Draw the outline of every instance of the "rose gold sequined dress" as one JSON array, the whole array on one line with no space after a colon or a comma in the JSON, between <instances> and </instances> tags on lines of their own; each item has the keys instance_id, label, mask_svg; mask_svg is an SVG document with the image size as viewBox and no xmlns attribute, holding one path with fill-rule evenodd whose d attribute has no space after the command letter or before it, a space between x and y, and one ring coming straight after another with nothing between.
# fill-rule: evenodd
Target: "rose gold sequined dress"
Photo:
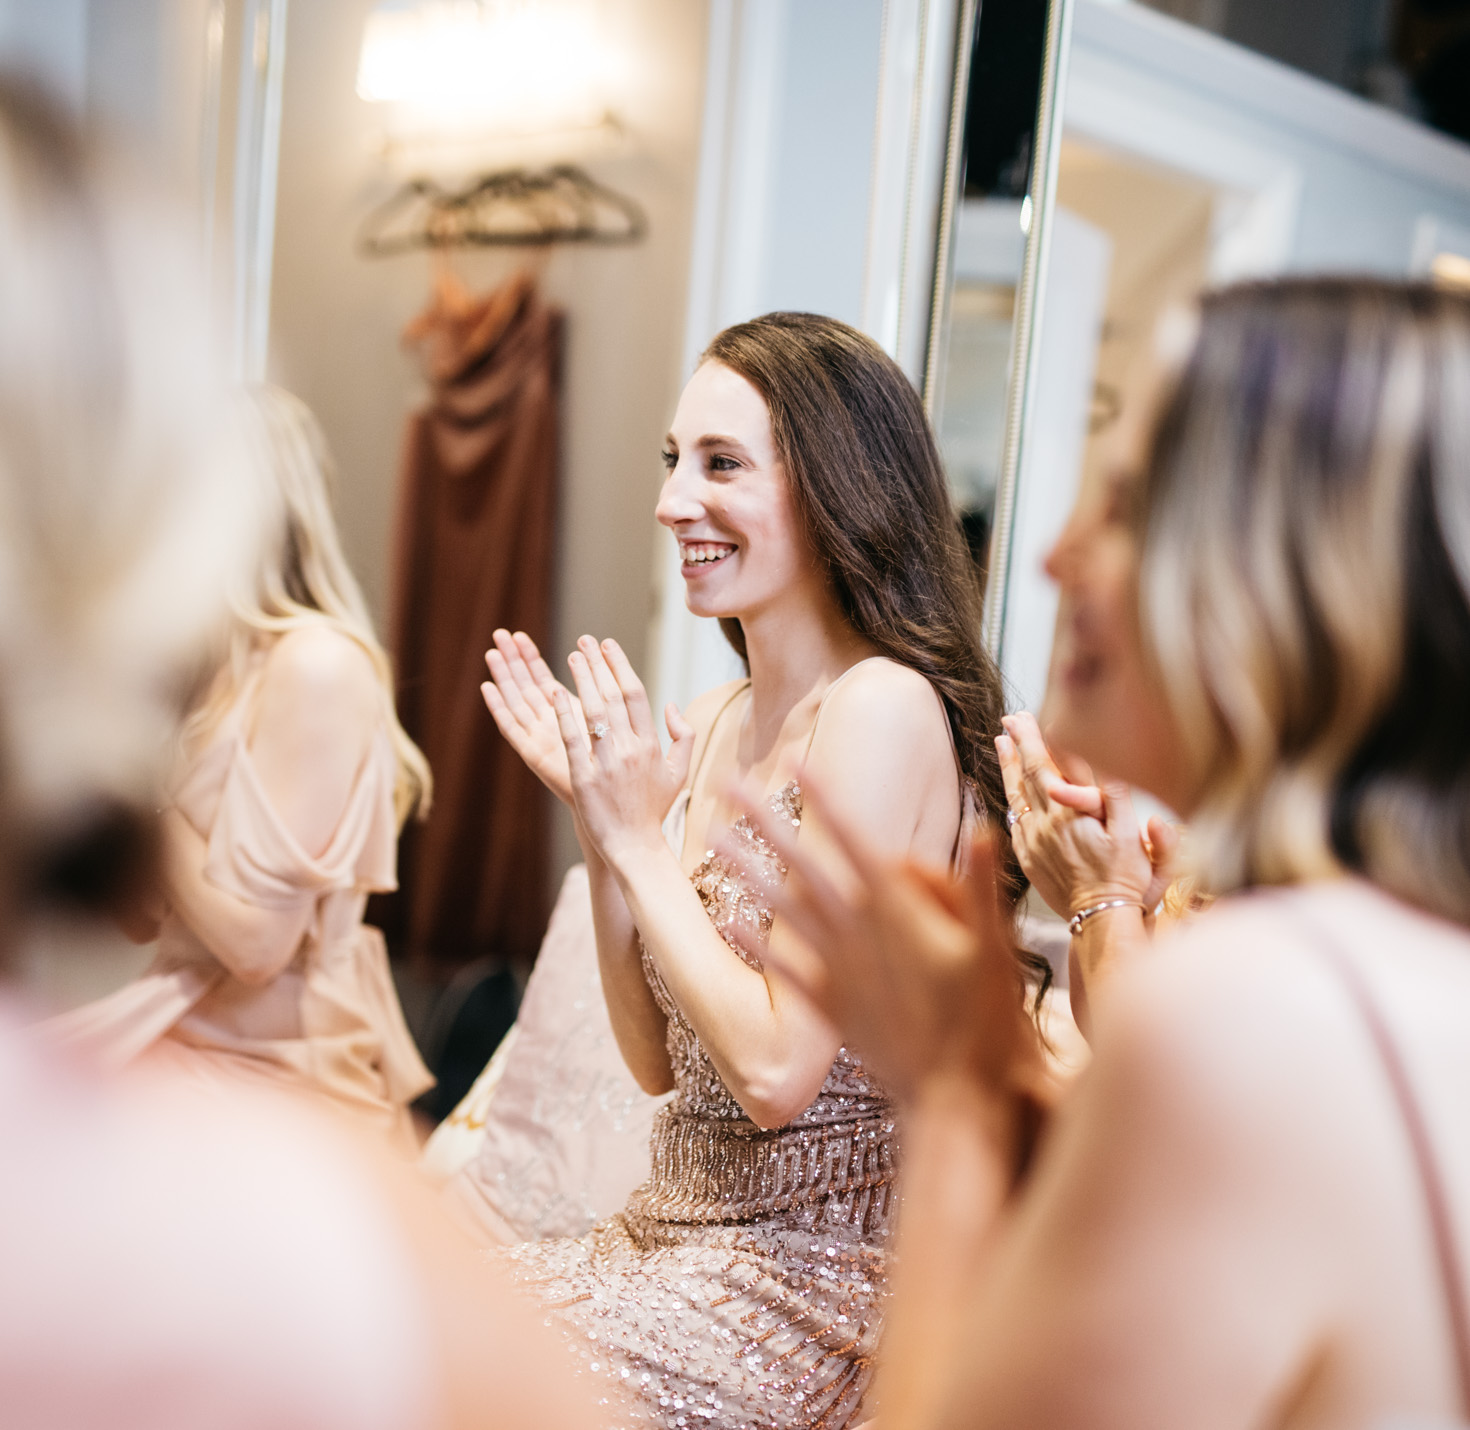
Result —
<instances>
[{"instance_id":1,"label":"rose gold sequined dress","mask_svg":"<svg viewBox=\"0 0 1470 1430\"><path fill-rule=\"evenodd\" d=\"M828 1430L859 1423L881 1319L897 1150L890 1103L852 1055L841 1049L815 1102L785 1128L763 1132L748 1119L727 1088L645 952L644 971L665 1015L677 1093L653 1123L651 1176L623 1210L582 1237L525 1244L504 1252L514 1276L534 1291L586 1374L603 1383L615 1420L678 1427L817 1427ZM772 919L763 895L786 871L743 817L732 829L763 875L750 883L711 851L691 876L706 910L736 956L728 931L741 923L767 936ZM793 781L772 797L772 810L797 825L802 793Z\"/></svg>"}]
</instances>

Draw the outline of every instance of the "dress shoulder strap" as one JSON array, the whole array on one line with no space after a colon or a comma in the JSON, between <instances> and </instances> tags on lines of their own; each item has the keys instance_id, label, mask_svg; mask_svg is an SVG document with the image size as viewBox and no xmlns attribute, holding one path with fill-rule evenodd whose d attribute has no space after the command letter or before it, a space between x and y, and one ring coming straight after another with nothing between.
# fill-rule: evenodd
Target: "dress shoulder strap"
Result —
<instances>
[{"instance_id":1,"label":"dress shoulder strap","mask_svg":"<svg viewBox=\"0 0 1470 1430\"><path fill-rule=\"evenodd\" d=\"M1452 1335L1462 1415L1470 1416L1470 1311L1465 1292L1464 1265L1443 1177L1415 1090L1397 1042L1355 961L1315 923L1313 944L1335 974L1355 1006L1373 1044L1407 1136L1423 1194L1441 1280L1447 1319Z\"/></svg>"},{"instance_id":2,"label":"dress shoulder strap","mask_svg":"<svg viewBox=\"0 0 1470 1430\"><path fill-rule=\"evenodd\" d=\"M972 836L979 823L980 811L973 792L961 769L953 731L945 709L945 728L954 758L960 798L960 816L950 858L951 872L957 875L963 874ZM822 696L805 748L803 760L809 758L821 717L832 694L847 677L868 661L887 658L882 656L872 656L856 662L832 681Z\"/></svg>"},{"instance_id":3,"label":"dress shoulder strap","mask_svg":"<svg viewBox=\"0 0 1470 1430\"><path fill-rule=\"evenodd\" d=\"M832 680L821 696L803 754L803 762L808 758L813 747L822 716L832 695L853 672L863 665L875 660L886 659L882 656L870 656L857 661Z\"/></svg>"},{"instance_id":4,"label":"dress shoulder strap","mask_svg":"<svg viewBox=\"0 0 1470 1430\"><path fill-rule=\"evenodd\" d=\"M725 714L740 696L750 689L751 682L748 676L731 691L719 708L710 723L692 769L688 788L692 791L695 786L706 756L712 744L719 725Z\"/></svg>"}]
</instances>

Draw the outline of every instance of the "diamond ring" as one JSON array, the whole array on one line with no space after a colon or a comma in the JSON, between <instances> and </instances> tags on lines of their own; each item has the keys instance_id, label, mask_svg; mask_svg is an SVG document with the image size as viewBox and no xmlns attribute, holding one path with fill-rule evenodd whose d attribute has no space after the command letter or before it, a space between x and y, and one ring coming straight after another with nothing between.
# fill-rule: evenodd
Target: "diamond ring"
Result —
<instances>
[{"instance_id":1,"label":"diamond ring","mask_svg":"<svg viewBox=\"0 0 1470 1430\"><path fill-rule=\"evenodd\" d=\"M1008 830L1013 829L1020 819L1031 812L1030 805L1024 805L1019 813L1008 808L1006 815L1006 821Z\"/></svg>"},{"instance_id":2,"label":"diamond ring","mask_svg":"<svg viewBox=\"0 0 1470 1430\"><path fill-rule=\"evenodd\" d=\"M593 739L600 740L607 736L610 732L610 725L602 721L598 721L590 727L589 733Z\"/></svg>"}]
</instances>

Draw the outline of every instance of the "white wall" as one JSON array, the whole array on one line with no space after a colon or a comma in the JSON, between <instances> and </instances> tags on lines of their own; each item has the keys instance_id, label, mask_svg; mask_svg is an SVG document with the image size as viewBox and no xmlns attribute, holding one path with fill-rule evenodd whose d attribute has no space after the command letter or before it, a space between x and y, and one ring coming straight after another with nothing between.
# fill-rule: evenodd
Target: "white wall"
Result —
<instances>
[{"instance_id":1,"label":"white wall","mask_svg":"<svg viewBox=\"0 0 1470 1430\"><path fill-rule=\"evenodd\" d=\"M80 113L86 104L88 0L0 0L0 65L27 72L47 84Z\"/></svg>"},{"instance_id":2,"label":"white wall","mask_svg":"<svg viewBox=\"0 0 1470 1430\"><path fill-rule=\"evenodd\" d=\"M600 9L606 39L626 59L612 100L629 134L620 149L585 161L598 178L634 196L649 214L649 237L633 248L564 247L552 252L542 286L567 312L554 662L586 631L617 638L641 668L645 662L655 530L652 512L662 474L658 454L678 392L705 59L705 5L691 0L605 0ZM421 388L416 370L398 346L401 329L429 298L430 263L423 255L365 260L353 251L361 217L398 182L377 156L382 117L354 94L361 26L373 0L296 0L289 12L271 325L271 377L299 393L320 416L341 468L340 515L348 553L380 617L388 599L391 521L404 419ZM455 268L473 285L495 283L517 259L506 253L455 256ZM557 834L557 871L575 855L569 827Z\"/></svg>"}]
</instances>

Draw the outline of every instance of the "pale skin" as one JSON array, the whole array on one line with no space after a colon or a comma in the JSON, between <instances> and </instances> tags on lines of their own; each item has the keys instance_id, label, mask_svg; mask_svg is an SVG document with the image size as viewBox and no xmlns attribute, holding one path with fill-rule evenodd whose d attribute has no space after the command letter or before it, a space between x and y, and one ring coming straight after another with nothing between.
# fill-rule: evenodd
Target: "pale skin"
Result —
<instances>
[{"instance_id":1,"label":"pale skin","mask_svg":"<svg viewBox=\"0 0 1470 1430\"><path fill-rule=\"evenodd\" d=\"M500 730L553 792L571 806L589 874L603 985L620 1050L639 1084L654 1094L673 1087L664 1020L642 971L638 936L735 1099L758 1127L782 1127L815 1100L841 1042L836 1028L789 985L752 968L731 952L711 924L688 876L735 814L725 791L734 783L766 799L798 775L826 780L842 817L891 854L942 863L951 851L959 819L958 777L942 706L926 680L876 653L842 618L796 519L764 400L742 376L706 362L686 386L666 442L667 477L655 514L682 544L687 604L699 616L735 616L744 628L751 676L748 692L722 688L663 716L673 745L664 753L644 689L617 643L583 637L568 662L577 698L559 684L526 637L497 631L483 694ZM670 850L659 826L689 778L697 748L702 757L690 799L683 851ZM802 817L801 844L820 848L829 839L823 816ZM832 682L852 671L824 707L818 736L806 754L819 704ZM786 935L778 920L770 946L778 952ZM589 740L588 727L607 724L606 736Z\"/></svg>"},{"instance_id":2,"label":"pale skin","mask_svg":"<svg viewBox=\"0 0 1470 1430\"><path fill-rule=\"evenodd\" d=\"M1002 720L1006 733L995 739L1013 822L1010 833L1019 862L1038 895L1064 920L1088 908L1112 904L1087 918L1070 941L1068 991L1073 1016L1084 1036L1092 1026L1088 991L1104 988L1116 970L1139 957L1147 948L1154 931L1154 912L1169 884L1179 840L1175 828L1155 815L1140 829L1128 784L1111 779L1095 785L1084 766L1075 780L1067 780L1031 714L1022 712Z\"/></svg>"},{"instance_id":3,"label":"pale skin","mask_svg":"<svg viewBox=\"0 0 1470 1430\"><path fill-rule=\"evenodd\" d=\"M323 854L344 811L361 766L382 723L384 695L370 659L358 643L323 624L305 626L273 639L246 728L247 745L264 791L289 835L312 857ZM285 908L268 908L247 902L211 883L205 873L207 842L178 810L170 807L162 817L162 895L217 960L238 980L254 987L268 983L291 964L315 909L310 897Z\"/></svg>"},{"instance_id":4,"label":"pale skin","mask_svg":"<svg viewBox=\"0 0 1470 1430\"><path fill-rule=\"evenodd\" d=\"M1459 1112L1470 1067L1470 938L1351 878L1227 901L1170 940L1169 954L1120 969L1094 1010L1093 1063L1061 1101L1029 1177L1017 1182L1020 1094L1044 1099L1022 1013L1000 982L1012 958L981 850L981 886L946 890L935 871L886 859L833 816L822 859L767 824L792 869L776 904L790 931L782 966L907 1103L906 1188L899 1268L878 1409L882 1427L1129 1430L1381 1427L1397 1417L1447 1423L1462 1418L1443 1297L1406 1136L1356 1011L1311 946L1316 928L1355 952L1410 1058L1463 1243L1470 1220L1470 1126ZM1051 564L1063 587L1070 672L1047 705L1071 750L1190 816L1200 787L1139 643L1130 523L1108 517L1118 506L1087 493ZM1134 473L1115 467L1106 480L1126 485Z\"/></svg>"}]
</instances>

